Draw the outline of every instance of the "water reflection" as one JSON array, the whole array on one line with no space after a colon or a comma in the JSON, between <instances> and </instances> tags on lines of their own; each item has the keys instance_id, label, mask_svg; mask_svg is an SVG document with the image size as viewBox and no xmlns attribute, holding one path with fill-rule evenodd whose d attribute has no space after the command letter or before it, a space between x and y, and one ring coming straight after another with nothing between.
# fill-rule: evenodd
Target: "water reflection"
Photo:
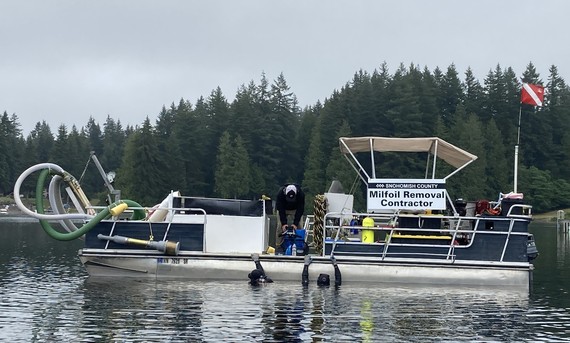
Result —
<instances>
[{"instance_id":1,"label":"water reflection","mask_svg":"<svg viewBox=\"0 0 570 343\"><path fill-rule=\"evenodd\" d=\"M556 261L559 268L564 268L567 262L568 256L570 253L570 232L560 229L556 230L557 235L556 240L557 243L556 248L557 256Z\"/></svg>"},{"instance_id":2,"label":"water reflection","mask_svg":"<svg viewBox=\"0 0 570 343\"><path fill-rule=\"evenodd\" d=\"M245 283L235 282L210 283L172 281L168 282L128 282L123 290L115 290L116 283L87 282L85 286L84 313L91 311L98 314L98 318L86 318L82 325L86 327L101 327L108 331L98 334L108 340L120 340L135 336L150 341L197 339L208 341L221 341L231 336L233 341L295 341L344 340L375 341L379 339L396 341L425 339L458 338L473 339L475 333L488 332L483 337L503 340L512 338L502 329L510 326L512 333L524 334L525 314L528 308L528 296L507 292L495 292L476 289L433 289L402 287L371 290L363 287L319 288L315 286L306 288L293 284L274 284L259 288L253 288ZM111 293L111 298L103 301Z\"/></svg>"},{"instance_id":3,"label":"water reflection","mask_svg":"<svg viewBox=\"0 0 570 343\"><path fill-rule=\"evenodd\" d=\"M281 342L357 341L364 342L475 341L559 341L570 337L568 303L569 260L568 237L550 228L542 228L534 233L540 253L537 263L532 294L504 289L437 287L343 285L339 287L318 288L314 279L307 288L295 283L275 283L262 287L250 287L244 274L244 282L205 282L99 279L88 278L76 255L81 242L57 242L50 239L34 224L0 222L0 233L4 238L0 244L0 327L4 340L34 342L54 341L113 342L189 342L250 341Z\"/></svg>"}]
</instances>

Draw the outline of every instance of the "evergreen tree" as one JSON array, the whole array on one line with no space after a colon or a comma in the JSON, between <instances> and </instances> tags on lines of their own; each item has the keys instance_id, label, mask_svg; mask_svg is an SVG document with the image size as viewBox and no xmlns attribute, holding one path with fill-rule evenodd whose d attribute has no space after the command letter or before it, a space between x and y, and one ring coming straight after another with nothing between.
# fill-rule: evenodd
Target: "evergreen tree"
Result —
<instances>
[{"instance_id":1,"label":"evergreen tree","mask_svg":"<svg viewBox=\"0 0 570 343\"><path fill-rule=\"evenodd\" d=\"M540 213L558 207L558 200L554 195L558 194L557 190L559 189L548 171L541 170L534 166L530 167L522 167L520 170L520 189L517 191L524 193L525 202L527 202L533 206L533 211Z\"/></svg>"},{"instance_id":2,"label":"evergreen tree","mask_svg":"<svg viewBox=\"0 0 570 343\"><path fill-rule=\"evenodd\" d=\"M308 107L303 110L301 115L299 127L296 140L299 146L299 155L302 160L304 160L309 148L311 133L314 128L317 124L320 113L322 109L322 105L318 102L314 107ZM303 172L303 168L298 168L297 173L294 177L297 181L302 179Z\"/></svg>"},{"instance_id":3,"label":"evergreen tree","mask_svg":"<svg viewBox=\"0 0 570 343\"><path fill-rule=\"evenodd\" d=\"M6 112L5 111L0 121L0 151L3 153L0 153L0 194L4 195L10 192L11 185L10 184L9 158L4 152L8 151L9 144L8 139L9 135L8 128L9 120Z\"/></svg>"},{"instance_id":4,"label":"evergreen tree","mask_svg":"<svg viewBox=\"0 0 570 343\"><path fill-rule=\"evenodd\" d=\"M277 163L276 170L277 181L282 184L286 179L298 174L298 170L302 168L302 163L298 156L299 146L296 141L299 116L296 97L291 91L282 73L281 73L272 85L270 94L271 112L269 118L270 122L268 123L272 134L272 145L280 149L274 157Z\"/></svg>"},{"instance_id":5,"label":"evergreen tree","mask_svg":"<svg viewBox=\"0 0 570 343\"><path fill-rule=\"evenodd\" d=\"M161 159L168 164L168 168L164 170L161 176L167 189L172 190L180 190L185 184L184 174L182 171L184 167L179 141L174 133L176 125L176 107L173 103L168 111L163 107L159 115L155 125L154 134L156 138L157 146Z\"/></svg>"},{"instance_id":6,"label":"evergreen tree","mask_svg":"<svg viewBox=\"0 0 570 343\"><path fill-rule=\"evenodd\" d=\"M560 178L567 180L570 180L570 131L566 131L562 136L561 141L559 148L561 152L561 159L559 168L560 172Z\"/></svg>"},{"instance_id":7,"label":"evergreen tree","mask_svg":"<svg viewBox=\"0 0 570 343\"><path fill-rule=\"evenodd\" d=\"M358 175L341 153L339 145L331 150L330 155L330 159L326 168L326 177L325 179L328 184L337 179L343 186L345 193L352 189L355 179ZM351 133L350 127L346 121L344 121L336 134L337 141L341 137L349 137Z\"/></svg>"},{"instance_id":8,"label":"evergreen tree","mask_svg":"<svg viewBox=\"0 0 570 343\"><path fill-rule=\"evenodd\" d=\"M537 72L536 68L532 62L529 62L529 63L526 68L522 75L522 82L525 83L537 84L541 84L543 83L538 72Z\"/></svg>"},{"instance_id":9,"label":"evergreen tree","mask_svg":"<svg viewBox=\"0 0 570 343\"><path fill-rule=\"evenodd\" d=\"M432 136L437 129L438 121L443 118L438 108L436 95L438 92L436 88L435 79L426 66L421 75L415 75L414 80L415 87L420 95L419 101L420 111L422 114L422 121L426 127L425 134L428 136Z\"/></svg>"},{"instance_id":10,"label":"evergreen tree","mask_svg":"<svg viewBox=\"0 0 570 343\"><path fill-rule=\"evenodd\" d=\"M330 154L330 159L326 168L326 176L325 180L330 184L335 180L338 180L342 185L345 193L354 195L354 207L364 211L366 206L364 195L362 188L363 185L358 174L352 167L341 152L341 151L338 145L337 147L333 148ZM351 131L348 123L344 120L336 135L337 140L341 137L351 137Z\"/></svg>"},{"instance_id":11,"label":"evergreen tree","mask_svg":"<svg viewBox=\"0 0 570 343\"><path fill-rule=\"evenodd\" d=\"M37 122L33 130L31 130L26 139L25 150L22 158L24 166L31 166L37 164L37 163L50 162L50 158L54 142L54 138L51 132L49 125L44 121L40 122ZM35 188L36 184L34 178L30 177L25 180L23 185L21 191L29 196L34 196Z\"/></svg>"},{"instance_id":12,"label":"evergreen tree","mask_svg":"<svg viewBox=\"0 0 570 343\"><path fill-rule=\"evenodd\" d=\"M208 99L207 104L209 121L208 126L211 127L212 133L216 140L221 137L222 133L226 131L230 122L230 114L229 105L225 97L222 92L220 87L218 87L213 91L212 91Z\"/></svg>"},{"instance_id":13,"label":"evergreen tree","mask_svg":"<svg viewBox=\"0 0 570 343\"><path fill-rule=\"evenodd\" d=\"M253 162L258 165L264 178L264 184L270 189L277 189L280 183L281 169L282 165L286 162L282 155L283 147L281 137L277 142L275 136L279 135L283 136L286 135L285 129L276 125L276 115L272 112L273 110L269 88L269 84L263 72L260 84L256 87L255 94L255 110L261 121L257 124L260 128L257 138L257 145L259 152L254 154L255 158Z\"/></svg>"},{"instance_id":14,"label":"evergreen tree","mask_svg":"<svg viewBox=\"0 0 570 343\"><path fill-rule=\"evenodd\" d=\"M228 130L221 135L218 151L215 177L216 183L215 188L216 194L224 198L236 198L244 196L248 194L250 190L249 186L251 182L249 164L249 158L242 139L239 135L232 142Z\"/></svg>"},{"instance_id":15,"label":"evergreen tree","mask_svg":"<svg viewBox=\"0 0 570 343\"><path fill-rule=\"evenodd\" d=\"M356 131L363 135L375 135L377 130L381 127L380 122L381 116L378 115L375 107L376 103L374 97L375 96L371 81L371 76L366 72L361 70L354 75L350 86L346 88L346 100L348 111L345 116L352 118Z\"/></svg>"},{"instance_id":16,"label":"evergreen tree","mask_svg":"<svg viewBox=\"0 0 570 343\"><path fill-rule=\"evenodd\" d=\"M67 166L71 161L69 161L70 152L70 148L68 141L68 135L66 126L62 123L59 127L57 137L54 143L51 161L56 164L61 165L64 169L68 169ZM73 163L77 163L74 160Z\"/></svg>"},{"instance_id":17,"label":"evergreen tree","mask_svg":"<svg viewBox=\"0 0 570 343\"><path fill-rule=\"evenodd\" d=\"M24 158L23 160L25 146L25 142L19 120L16 114L12 114L8 121L2 120L4 131L7 136L7 146L11 147L6 152L7 158L9 162L8 169L8 176L11 184L13 185L18 177L19 177L22 171L28 167L24 163Z\"/></svg>"},{"instance_id":18,"label":"evergreen tree","mask_svg":"<svg viewBox=\"0 0 570 343\"><path fill-rule=\"evenodd\" d=\"M374 134L381 136L391 136L394 132L394 128L390 119L388 118L387 113L389 106L389 86L392 80L388 68L387 63L383 62L378 70L375 70L372 74L370 81L372 88L372 101L373 111L377 119L368 125L374 125ZM353 130L353 135L361 135L360 131ZM366 126L368 124L362 123ZM345 118L349 120L351 118ZM348 123L350 126L350 121Z\"/></svg>"},{"instance_id":19,"label":"evergreen tree","mask_svg":"<svg viewBox=\"0 0 570 343\"><path fill-rule=\"evenodd\" d=\"M484 175L486 176L485 187L485 194L492 195L493 192L502 192L506 193L512 190L512 169L513 159L511 154L512 150L506 148L502 143L501 132L492 118L485 127L484 134L484 159L489 162L486 163Z\"/></svg>"},{"instance_id":20,"label":"evergreen tree","mask_svg":"<svg viewBox=\"0 0 570 343\"><path fill-rule=\"evenodd\" d=\"M485 95L486 95L484 112L479 116L484 123L494 117L497 126L501 128L503 139L503 144L513 146L516 141L516 123L513 124L512 113L509 113L509 109L507 105L509 101L506 90L505 80L502 68L497 64L495 71L489 71L489 72L484 82L485 84Z\"/></svg>"},{"instance_id":21,"label":"evergreen tree","mask_svg":"<svg viewBox=\"0 0 570 343\"><path fill-rule=\"evenodd\" d=\"M209 97L205 103L206 111L205 126L206 132L205 139L202 143L202 147L206 149L206 156L210 156L213 158L216 154L218 142L223 132L227 130L227 126L229 122L229 105L219 86L216 90L212 91ZM212 194L215 182L214 178L215 164L205 164L204 169L205 185L207 189L207 194Z\"/></svg>"},{"instance_id":22,"label":"evergreen tree","mask_svg":"<svg viewBox=\"0 0 570 343\"><path fill-rule=\"evenodd\" d=\"M120 121L116 121L109 116L108 115L106 121L103 127L103 154L100 160L103 167L107 172L111 171L115 171L119 169L121 165L121 160L123 155L126 136L122 128Z\"/></svg>"},{"instance_id":23,"label":"evergreen tree","mask_svg":"<svg viewBox=\"0 0 570 343\"><path fill-rule=\"evenodd\" d=\"M250 162L249 156L243 140L239 134L234 138L233 147L233 153L232 157L234 166L235 179L234 192L234 197L236 198L240 197L245 198L250 192L251 179Z\"/></svg>"},{"instance_id":24,"label":"evergreen tree","mask_svg":"<svg viewBox=\"0 0 570 343\"><path fill-rule=\"evenodd\" d=\"M256 164L254 163L250 165L251 182L250 185L250 192L255 195L266 195L270 197L272 196L274 190L270 188L265 184L265 180L262 169Z\"/></svg>"},{"instance_id":25,"label":"evergreen tree","mask_svg":"<svg viewBox=\"0 0 570 343\"><path fill-rule=\"evenodd\" d=\"M94 182L93 187L85 190L87 196L92 196L98 192L104 192L105 195L107 190L101 177L91 158L88 137L84 130L80 132L74 124L69 132L66 139L67 145L66 149L68 154L65 158L66 162L64 168L84 185L83 180L84 174L88 173L92 175ZM93 204L98 203L94 198ZM80 162L86 162L84 164Z\"/></svg>"},{"instance_id":26,"label":"evergreen tree","mask_svg":"<svg viewBox=\"0 0 570 343\"><path fill-rule=\"evenodd\" d=\"M440 110L444 123L450 125L454 122L453 115L456 111L457 105L463 102L463 93L457 71L454 64L453 64L448 67L446 74L443 76L442 81L439 85L440 89L439 93L441 96L439 99L439 104Z\"/></svg>"},{"instance_id":27,"label":"evergreen tree","mask_svg":"<svg viewBox=\"0 0 570 343\"><path fill-rule=\"evenodd\" d=\"M430 131L423 121L423 115L420 110L420 97L414 90L413 78L420 72L415 68L409 72L402 64L395 74L390 89L390 108L387 113L394 126L394 136L403 137L428 136Z\"/></svg>"},{"instance_id":28,"label":"evergreen tree","mask_svg":"<svg viewBox=\"0 0 570 343\"><path fill-rule=\"evenodd\" d=\"M38 122L35 127L31 132L32 142L31 142L34 146L37 156L34 162L39 161L44 161L42 162L50 161L51 151L53 147L54 142L54 138L50 128L46 121L42 121L41 123Z\"/></svg>"},{"instance_id":29,"label":"evergreen tree","mask_svg":"<svg viewBox=\"0 0 570 343\"><path fill-rule=\"evenodd\" d=\"M342 165L349 165L339 158L338 145L339 130L351 131L354 136L389 136L402 137L439 136L479 156L478 160L449 181L448 188L458 196L495 198L498 191L507 191L512 187L514 145L519 141L519 189L525 193L525 199L537 202L536 211L564 206L567 197L562 195L570 180L570 90L554 65L550 67L543 107L520 105L521 83L512 68L503 69L498 65L488 73L482 86L468 67L463 83L459 81L455 65L450 65L443 73L438 67L433 71L411 64L407 69L402 63L392 76L385 62L371 74L361 69L339 90L333 90L329 98L300 110L296 98L281 73L271 86L263 73L259 85L252 82L240 87L230 106L218 86L207 99L199 97L194 107L183 99L160 112L154 129L147 120L141 127L128 126L124 128L108 116L103 133L92 117L81 131L74 126L60 125L55 140L47 122L39 122L24 140L15 114L10 117L5 111L0 119L0 180L0 192L9 193L15 180L26 167L42 162L56 162L80 180L87 194L102 192L104 185L94 167L83 173L90 151L94 149L105 170L119 170L117 182L123 182L125 194L140 202L159 202L167 190L180 188L187 195L206 196L219 193L215 172L220 166L214 161L223 131L236 138L229 141L234 155L249 156L232 162L235 168L242 171L240 180L233 183L230 198L271 193L285 182L302 180L309 195L323 192L333 177L342 178ZM425 174L425 162L410 155L386 156L376 160L376 168L393 173L385 177L417 177ZM542 81L533 64L529 63L521 78L525 82L542 85ZM20 190L30 196L35 190L35 180L28 178ZM438 177L451 168L440 165ZM521 116L520 139L518 135L519 108ZM367 170L370 161L362 161ZM248 190L238 189L244 184Z\"/></svg>"},{"instance_id":30,"label":"evergreen tree","mask_svg":"<svg viewBox=\"0 0 570 343\"><path fill-rule=\"evenodd\" d=\"M90 117L86 126L86 131L89 143L89 148L97 153L100 152L101 156L103 151L102 131L98 123L94 119L93 117Z\"/></svg>"},{"instance_id":31,"label":"evergreen tree","mask_svg":"<svg viewBox=\"0 0 570 343\"><path fill-rule=\"evenodd\" d=\"M305 159L305 168L304 178L302 183L306 198L306 209L311 209L315 195L324 193L326 191L324 155L321 146L319 125L315 127L311 135L311 139L309 149ZM294 180L286 180L289 182L294 182Z\"/></svg>"},{"instance_id":32,"label":"evergreen tree","mask_svg":"<svg viewBox=\"0 0 570 343\"><path fill-rule=\"evenodd\" d=\"M176 110L176 125L174 129L174 133L176 137L176 144L178 144L181 152L180 159L183 164L183 170L185 186L181 188L184 194L195 196L207 196L208 186L206 177L207 165L211 165L211 152L204 148L204 144L209 138L206 125L207 117L207 111L204 99L200 97L193 110L191 103L182 99L181 100Z\"/></svg>"},{"instance_id":33,"label":"evergreen tree","mask_svg":"<svg viewBox=\"0 0 570 343\"><path fill-rule=\"evenodd\" d=\"M545 106L543 111L539 112L537 119L545 122L552 135L552 145L551 150L547 152L548 156L548 160L543 167L550 170L554 178L565 177L570 180L570 149L564 149L565 137L570 131L570 106L567 105L570 98L570 93L568 87L558 73L557 67L551 66L545 93Z\"/></svg>"},{"instance_id":34,"label":"evergreen tree","mask_svg":"<svg viewBox=\"0 0 570 343\"><path fill-rule=\"evenodd\" d=\"M484 92L483 88L480 83L475 77L470 67L469 67L465 73L465 80L462 87L464 95L464 104L466 113L475 113L484 123L491 118L489 117L483 117L481 110L484 106L483 104L484 100Z\"/></svg>"},{"instance_id":35,"label":"evergreen tree","mask_svg":"<svg viewBox=\"0 0 570 343\"><path fill-rule=\"evenodd\" d=\"M99 124L95 121L93 117L90 117L85 128L85 132L90 152L93 151L100 158L104 158L103 139L103 135ZM90 169L94 172L86 173L82 180L82 186L87 193L102 191L103 182L100 173L94 168ZM89 153L81 159L83 160L89 158Z\"/></svg>"},{"instance_id":36,"label":"evergreen tree","mask_svg":"<svg viewBox=\"0 0 570 343\"><path fill-rule=\"evenodd\" d=\"M319 114L318 128L320 133L336 132L344 120L348 121L349 125L352 123L356 124L357 118L352 118L346 109L346 90L344 89L340 92L335 90L330 98L330 99L325 100L323 107ZM333 135L328 134L324 134L320 137L323 151L328 151L338 144ZM310 143L310 137L306 140ZM355 135L359 135L361 133L355 133Z\"/></svg>"},{"instance_id":37,"label":"evergreen tree","mask_svg":"<svg viewBox=\"0 0 570 343\"><path fill-rule=\"evenodd\" d=\"M232 188L233 176L232 156L233 154L230 135L228 131L225 131L220 138L216 160L215 183L215 191L218 196L228 198L232 197L234 194L234 189Z\"/></svg>"},{"instance_id":38,"label":"evergreen tree","mask_svg":"<svg viewBox=\"0 0 570 343\"><path fill-rule=\"evenodd\" d=\"M451 143L468 151L479 157L460 173L449 179L448 190L452 197L457 198L472 199L491 198L495 198L497 194L486 194L485 182L486 183L485 170L487 163L483 135L482 124L474 114L466 115L463 105L459 105L454 115L458 120L451 131L454 132Z\"/></svg>"},{"instance_id":39,"label":"evergreen tree","mask_svg":"<svg viewBox=\"0 0 570 343\"><path fill-rule=\"evenodd\" d=\"M255 85L252 80L247 87L243 85L238 89L235 99L232 103L230 109L230 127L232 132L241 136L244 142L245 147L252 154L252 161L254 158L253 153L258 142L256 137L259 133L259 126L254 124L261 122L261 119L255 109Z\"/></svg>"},{"instance_id":40,"label":"evergreen tree","mask_svg":"<svg viewBox=\"0 0 570 343\"><path fill-rule=\"evenodd\" d=\"M129 138L126 144L124 157L121 168L117 176L117 182L121 190L124 198L131 199L143 205L151 206L161 201L169 190L165 184L162 174L169 167L161 157L150 120L147 117L141 128L133 133Z\"/></svg>"}]
</instances>

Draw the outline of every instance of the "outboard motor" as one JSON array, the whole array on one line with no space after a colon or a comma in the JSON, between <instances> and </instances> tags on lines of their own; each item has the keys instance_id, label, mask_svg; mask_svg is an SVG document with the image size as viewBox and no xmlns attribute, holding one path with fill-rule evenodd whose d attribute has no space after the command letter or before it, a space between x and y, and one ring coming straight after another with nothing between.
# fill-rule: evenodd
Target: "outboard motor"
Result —
<instances>
[{"instance_id":1,"label":"outboard motor","mask_svg":"<svg viewBox=\"0 0 570 343\"><path fill-rule=\"evenodd\" d=\"M539 253L537 248L536 245L533 234L529 234L528 236L527 251L527 255L529 262L533 260L538 257Z\"/></svg>"}]
</instances>

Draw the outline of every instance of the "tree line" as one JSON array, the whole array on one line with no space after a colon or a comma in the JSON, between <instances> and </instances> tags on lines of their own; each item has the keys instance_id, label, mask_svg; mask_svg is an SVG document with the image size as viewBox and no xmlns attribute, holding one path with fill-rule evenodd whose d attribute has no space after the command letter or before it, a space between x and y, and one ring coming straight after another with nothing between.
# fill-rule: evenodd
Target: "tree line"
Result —
<instances>
[{"instance_id":1,"label":"tree line","mask_svg":"<svg viewBox=\"0 0 570 343\"><path fill-rule=\"evenodd\" d=\"M482 83L475 78L470 67L461 77L453 64L443 70L401 64L392 74L384 62L372 72L357 70L352 79L322 102L301 109L283 74L271 82L262 74L259 82L250 81L240 87L230 102L218 87L207 97L201 96L193 103L184 99L163 107L153 122L147 117L140 125L123 127L120 121L108 116L102 126L91 117L83 127L60 125L54 135L46 121L38 122L33 130L24 138L17 114L2 113L0 126L0 193L11 194L16 178L29 166L44 162L57 163L80 180L83 188L97 202L105 198L104 183L90 160L90 152L94 150L106 171L116 171L115 188L121 189L123 197L148 205L160 202L170 190L180 190L183 195L251 199L266 195L274 197L280 185L290 181L300 184L308 195L307 209L312 210L311 199L327 190L332 180L340 180L346 191L355 190L356 207L364 211L364 194L356 174L340 154L337 139L342 136L440 137L478 156L477 160L464 170L450 179L447 187L452 197L470 199L496 199L499 193L513 190L514 148L520 134L519 171L518 189L538 212L570 207L570 90L555 66L551 66L546 80L542 80L533 64L529 63L519 79L511 67L503 68L499 65L489 71ZM388 156L376 158L376 168L385 177L423 177L425 160L416 161L408 156ZM546 92L544 107L520 105L521 82L545 85ZM25 194L33 197L36 182L29 179L20 190ZM518 127L519 110L521 115L520 132ZM364 167L371 167L363 160Z\"/></svg>"}]
</instances>

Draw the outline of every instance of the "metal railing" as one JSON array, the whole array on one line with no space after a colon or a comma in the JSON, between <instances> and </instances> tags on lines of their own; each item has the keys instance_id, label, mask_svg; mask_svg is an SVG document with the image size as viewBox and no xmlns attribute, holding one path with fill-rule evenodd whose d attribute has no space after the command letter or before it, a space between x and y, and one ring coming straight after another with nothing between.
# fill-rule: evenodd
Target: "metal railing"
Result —
<instances>
[{"instance_id":1,"label":"metal railing","mask_svg":"<svg viewBox=\"0 0 570 343\"><path fill-rule=\"evenodd\" d=\"M528 222L530 218L530 212L524 212L529 207L525 205L512 205L523 207L523 214L511 214L512 208L508 211L507 216L485 217L476 216L472 217L447 216L443 215L414 215L397 213L387 214L353 213L355 217L369 217L374 219L375 226L355 226L342 223L338 220L339 213L326 213L325 218L325 229L330 235L325 234L323 238L323 247L328 243L332 244L329 255L353 255L357 256L374 255L383 260L395 257L420 256L426 259L443 259L453 262L457 259L456 249L470 249L478 235L495 235L506 236L499 259L495 262L504 262L509 242L512 236L529 236L527 231L520 232L514 231L515 223L520 222ZM377 241L373 243L365 243L351 238L348 230L355 230L360 233L364 230L372 230L376 232L387 232L384 241ZM425 219L441 219L441 226L437 228L405 227L398 226L398 221L403 218L417 218L420 223ZM356 246L361 245L370 245L378 247L378 251L371 252L345 251L338 251L339 244ZM497 222L508 222L507 230L497 231L486 228L485 223L494 223ZM422 248L422 251L398 252L389 249L396 247ZM417 238L416 242L394 242L393 238ZM429 244L430 240L449 241L449 243ZM447 248L447 254L441 254L442 248ZM321 255L327 255L324 247ZM424 232L424 236L417 232ZM464 241L461 245L458 241Z\"/></svg>"}]
</instances>

